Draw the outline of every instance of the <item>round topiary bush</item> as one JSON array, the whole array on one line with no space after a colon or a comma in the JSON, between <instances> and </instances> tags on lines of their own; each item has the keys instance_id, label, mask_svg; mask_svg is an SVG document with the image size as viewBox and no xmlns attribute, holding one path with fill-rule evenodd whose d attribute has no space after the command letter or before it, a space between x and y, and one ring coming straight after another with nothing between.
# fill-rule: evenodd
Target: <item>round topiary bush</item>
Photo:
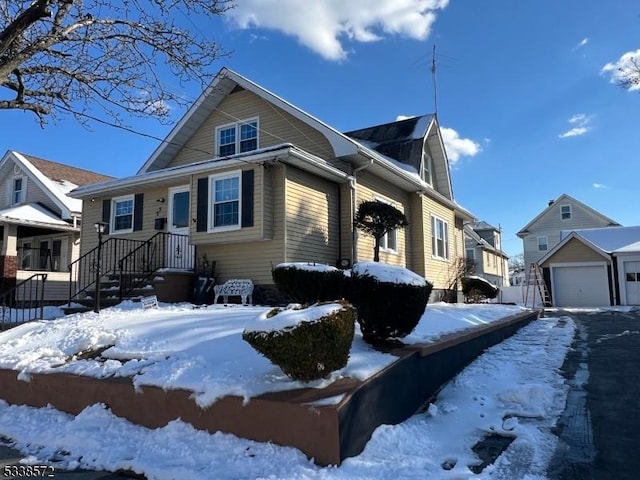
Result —
<instances>
[{"instance_id":1,"label":"round topiary bush","mask_svg":"<svg viewBox=\"0 0 640 480\"><path fill-rule=\"evenodd\" d=\"M493 299L498 295L499 289L498 287L492 284L484 278L475 276L462 277L462 293L468 298L474 301L479 301L485 299Z\"/></svg>"},{"instance_id":2,"label":"round topiary bush","mask_svg":"<svg viewBox=\"0 0 640 480\"><path fill-rule=\"evenodd\" d=\"M407 269L375 262L363 262L354 265L351 278L351 300L357 309L358 321L364 340L370 343L379 343L389 339L404 337L413 331L424 313L433 285L422 277Z\"/></svg>"},{"instance_id":3,"label":"round topiary bush","mask_svg":"<svg viewBox=\"0 0 640 480\"><path fill-rule=\"evenodd\" d=\"M277 265L272 271L272 277L279 290L296 302L304 304L308 304L325 301L332 301L344 298L345 278L343 271L331 266L323 264L298 262L299 263L285 263Z\"/></svg>"},{"instance_id":4,"label":"round topiary bush","mask_svg":"<svg viewBox=\"0 0 640 480\"><path fill-rule=\"evenodd\" d=\"M331 372L346 367L353 339L356 315L353 306L345 303L329 303L298 310L282 310L276 309L264 315L260 326L252 329L245 329L243 337L252 347L282 369L282 371L292 379L306 382L327 377Z\"/></svg>"}]
</instances>

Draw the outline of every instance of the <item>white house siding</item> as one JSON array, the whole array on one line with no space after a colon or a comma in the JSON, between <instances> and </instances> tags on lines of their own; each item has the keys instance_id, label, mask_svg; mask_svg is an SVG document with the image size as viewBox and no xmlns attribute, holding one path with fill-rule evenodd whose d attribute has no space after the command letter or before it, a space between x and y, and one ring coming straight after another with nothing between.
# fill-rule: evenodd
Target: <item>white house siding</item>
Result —
<instances>
[{"instance_id":1,"label":"white house siding","mask_svg":"<svg viewBox=\"0 0 640 480\"><path fill-rule=\"evenodd\" d=\"M630 253L620 254L616 256L618 271L618 282L620 290L620 303L623 305L640 305L640 252L636 253Z\"/></svg>"},{"instance_id":2,"label":"white house siding","mask_svg":"<svg viewBox=\"0 0 640 480\"><path fill-rule=\"evenodd\" d=\"M528 269L529 263L536 262L541 258L560 241L560 232L586 228L597 228L609 226L609 222L590 210L574 202L566 201L559 201L554 203L546 213L532 225L528 229L529 233L523 237L524 257L525 265ZM561 205L571 205L572 218L563 220L561 217ZM538 247L537 238L547 236L548 250L539 252Z\"/></svg>"},{"instance_id":3,"label":"white house siding","mask_svg":"<svg viewBox=\"0 0 640 480\"><path fill-rule=\"evenodd\" d=\"M290 114L267 102L255 94L246 90L241 90L228 95L202 124L187 143L177 154L171 162L168 167L188 164L199 161L208 160L216 157L215 147L216 141L216 127L222 126L242 120L258 118L259 127L258 138L258 149L285 143L291 143L322 158L329 159L334 157L334 152L330 144L324 136L303 122L294 117Z\"/></svg>"}]
</instances>

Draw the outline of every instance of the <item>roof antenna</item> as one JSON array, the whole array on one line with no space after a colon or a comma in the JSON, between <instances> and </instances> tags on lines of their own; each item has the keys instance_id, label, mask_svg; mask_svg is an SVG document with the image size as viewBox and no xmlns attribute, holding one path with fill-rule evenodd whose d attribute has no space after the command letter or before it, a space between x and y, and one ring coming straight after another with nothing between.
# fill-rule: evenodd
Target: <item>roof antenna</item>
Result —
<instances>
[{"instance_id":1,"label":"roof antenna","mask_svg":"<svg viewBox=\"0 0 640 480\"><path fill-rule=\"evenodd\" d=\"M434 113L437 118L438 109L437 96L437 92L436 69L436 46L434 43L433 47L432 60L431 69L433 86L434 96Z\"/></svg>"}]
</instances>

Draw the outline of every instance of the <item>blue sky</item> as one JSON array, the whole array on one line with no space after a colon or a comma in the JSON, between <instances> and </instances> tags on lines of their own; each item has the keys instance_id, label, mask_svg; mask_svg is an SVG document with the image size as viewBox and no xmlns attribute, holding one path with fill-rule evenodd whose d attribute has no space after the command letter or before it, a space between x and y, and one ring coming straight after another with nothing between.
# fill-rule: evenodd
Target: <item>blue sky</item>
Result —
<instances>
[{"instance_id":1,"label":"blue sky","mask_svg":"<svg viewBox=\"0 0 640 480\"><path fill-rule=\"evenodd\" d=\"M640 6L628 0L528 0L514 1L490 0L244 0L224 18L195 21L195 27L233 53L215 64L214 71L226 65L343 132L434 111L434 94L431 72L432 48L436 46L438 113L447 140L455 198L479 218L502 228L504 249L510 254L520 253L523 244L514 234L546 206L548 201L566 192L624 225L639 225L638 192L640 137L640 91L625 91L610 81L616 64L626 53L640 50ZM1 111L0 150L11 149L119 177L133 175L158 145L159 141L95 123L88 130L67 117L41 128L32 114L13 111ZM127 123L136 131L162 139L171 128L154 120L131 119ZM187 99L196 99L200 89L176 85ZM185 110L174 109L171 116L177 121Z\"/></svg>"}]
</instances>

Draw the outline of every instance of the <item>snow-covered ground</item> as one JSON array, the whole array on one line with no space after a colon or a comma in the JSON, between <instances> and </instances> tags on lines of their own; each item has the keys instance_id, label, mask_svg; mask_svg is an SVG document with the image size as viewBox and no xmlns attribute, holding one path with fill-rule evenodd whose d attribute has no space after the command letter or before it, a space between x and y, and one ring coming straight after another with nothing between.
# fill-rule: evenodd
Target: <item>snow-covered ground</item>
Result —
<instances>
[{"instance_id":1,"label":"snow-covered ground","mask_svg":"<svg viewBox=\"0 0 640 480\"><path fill-rule=\"evenodd\" d=\"M557 441L550 431L563 409L567 389L558 371L571 342L575 326L570 318L545 318L529 324L508 340L488 350L445 387L426 413L418 414L399 425L378 427L362 455L346 460L341 467L319 468L294 448L258 443L221 433L211 434L195 430L179 420L152 431L115 417L102 405L93 405L74 417L49 408L37 409L0 403L0 434L10 438L33 462L54 461L61 467L114 470L122 468L145 474L149 479L254 479L364 479L409 478L456 479L479 478L512 479L542 479ZM91 313L19 327L0 335L0 367L22 370L25 380L32 371L68 371L96 375L134 375L137 382L174 386L198 386L197 379L209 387L198 389L201 403L209 403L220 394L232 392L249 396L269 388L298 387L238 338L241 331L264 312L264 307L218 307L195 310L185 305L142 311L139 306L124 304L96 315ZM411 341L430 341L445 333L469 327L522 311L518 306L430 304ZM388 364L390 357L373 351L356 335L350 363L335 376L363 376ZM516 438L506 451L480 474L473 474L468 466L479 462L471 447L491 432ZM69 359L85 348L112 345L107 362ZM225 355L234 355L233 363L225 360ZM242 371L243 381L232 377Z\"/></svg>"}]
</instances>

